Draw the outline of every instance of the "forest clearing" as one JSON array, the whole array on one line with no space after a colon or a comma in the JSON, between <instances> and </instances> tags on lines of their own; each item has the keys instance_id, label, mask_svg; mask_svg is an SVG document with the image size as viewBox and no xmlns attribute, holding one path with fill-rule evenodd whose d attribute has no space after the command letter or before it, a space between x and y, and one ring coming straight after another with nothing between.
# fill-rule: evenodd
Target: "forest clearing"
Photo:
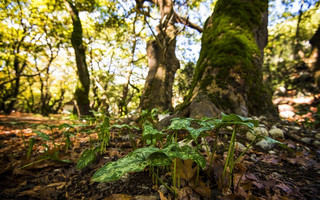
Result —
<instances>
[{"instance_id":1,"label":"forest clearing","mask_svg":"<svg viewBox=\"0 0 320 200\"><path fill-rule=\"evenodd\" d=\"M0 2L0 199L42 199L173 200L289 199L320 200L320 2L315 0L100 0L13 0Z\"/></svg>"}]
</instances>

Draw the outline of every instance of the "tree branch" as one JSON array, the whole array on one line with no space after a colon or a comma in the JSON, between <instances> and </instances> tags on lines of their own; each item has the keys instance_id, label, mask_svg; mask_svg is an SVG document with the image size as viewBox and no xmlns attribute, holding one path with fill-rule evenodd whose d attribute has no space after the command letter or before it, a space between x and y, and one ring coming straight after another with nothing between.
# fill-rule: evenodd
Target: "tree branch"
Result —
<instances>
[{"instance_id":1,"label":"tree branch","mask_svg":"<svg viewBox=\"0 0 320 200\"><path fill-rule=\"evenodd\" d=\"M195 29L200 33L204 32L203 31L203 28L199 26L198 25L191 22L190 22L188 18L185 18L179 15L175 12L174 13L175 17L177 22L185 25L193 29Z\"/></svg>"}]
</instances>

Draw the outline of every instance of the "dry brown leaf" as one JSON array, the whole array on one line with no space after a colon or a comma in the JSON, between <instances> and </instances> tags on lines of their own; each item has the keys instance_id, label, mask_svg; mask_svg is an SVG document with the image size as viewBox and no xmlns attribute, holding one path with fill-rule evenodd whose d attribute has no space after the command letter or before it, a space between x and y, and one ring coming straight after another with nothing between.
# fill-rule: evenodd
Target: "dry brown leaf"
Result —
<instances>
[{"instance_id":1,"label":"dry brown leaf","mask_svg":"<svg viewBox=\"0 0 320 200\"><path fill-rule=\"evenodd\" d=\"M195 161L193 161L189 159L185 160L177 159L177 164L179 172L178 173L180 172L180 178L182 178L186 180L186 181L190 181L195 175L197 171L197 166L193 167L192 166L194 162Z\"/></svg>"},{"instance_id":2,"label":"dry brown leaf","mask_svg":"<svg viewBox=\"0 0 320 200\"><path fill-rule=\"evenodd\" d=\"M46 186L49 187L56 187L56 189L62 189L66 184L66 182L59 182L57 183L53 183Z\"/></svg>"},{"instance_id":3,"label":"dry brown leaf","mask_svg":"<svg viewBox=\"0 0 320 200\"><path fill-rule=\"evenodd\" d=\"M182 188L178 190L177 189L178 199L183 200L189 200L193 193L194 193L190 187L184 187Z\"/></svg>"},{"instance_id":4,"label":"dry brown leaf","mask_svg":"<svg viewBox=\"0 0 320 200\"><path fill-rule=\"evenodd\" d=\"M211 197L211 190L208 184L207 186L204 182L200 181L199 185L193 189L200 195L200 196L206 199L210 199Z\"/></svg>"},{"instance_id":5,"label":"dry brown leaf","mask_svg":"<svg viewBox=\"0 0 320 200\"><path fill-rule=\"evenodd\" d=\"M133 196L125 194L114 194L104 199L105 200L134 200L135 198Z\"/></svg>"},{"instance_id":6,"label":"dry brown leaf","mask_svg":"<svg viewBox=\"0 0 320 200\"><path fill-rule=\"evenodd\" d=\"M286 185L282 182L280 183L279 183L273 187L281 188L279 189L283 190L285 193L289 194L292 194L293 192L291 188Z\"/></svg>"},{"instance_id":7,"label":"dry brown leaf","mask_svg":"<svg viewBox=\"0 0 320 200\"><path fill-rule=\"evenodd\" d=\"M160 190L158 190L159 195L161 200L168 200Z\"/></svg>"}]
</instances>

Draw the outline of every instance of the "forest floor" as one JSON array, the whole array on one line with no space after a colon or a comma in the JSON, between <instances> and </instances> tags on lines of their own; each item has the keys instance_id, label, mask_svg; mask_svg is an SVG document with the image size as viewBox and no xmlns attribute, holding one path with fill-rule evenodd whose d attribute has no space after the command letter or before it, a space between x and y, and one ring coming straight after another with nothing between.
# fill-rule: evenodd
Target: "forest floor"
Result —
<instances>
[{"instance_id":1,"label":"forest floor","mask_svg":"<svg viewBox=\"0 0 320 200\"><path fill-rule=\"evenodd\" d=\"M128 154L133 149L127 137L121 137L119 130L111 130L112 137L105 153L85 169L77 171L76 164L82 151L90 147L98 136L94 133L88 134L88 129L95 130L94 126L68 130L73 134L71 138L71 147L65 150L64 134L56 128L48 129L44 132L54 139L55 145L47 141L47 145L43 145L43 141L38 138L34 131L35 127L46 129L45 125L56 125L73 122L66 120L61 120L60 116L54 116L50 118L46 118L36 115L21 113L15 113L8 116L0 115L0 199L142 199L172 199L172 195L163 188L154 184L148 170L137 173L130 173L117 181L100 183L92 182L90 180L94 172L106 163L116 160ZM219 176L225 160L230 135L220 136L220 148L216 151L215 160L212 167L200 171L200 182L198 186L191 180L181 182L181 187L178 192L180 199L304 199L308 200L320 199L320 140L319 136L320 130L293 122L283 121L275 124L285 132L285 138L280 141L288 146L290 150L277 146L268 151L264 151L258 147L251 148L234 168L233 187L222 194L218 188ZM35 138L35 143L32 154L27 159L28 149L28 142L30 138ZM60 160L69 159L69 163L59 162L47 158L51 155L58 155ZM162 179L170 179L168 173L160 172ZM237 140L245 144L247 139L240 135ZM271 124L262 121L265 127L270 128ZM305 141L301 138L310 138ZM137 131L136 135L142 134Z\"/></svg>"}]
</instances>

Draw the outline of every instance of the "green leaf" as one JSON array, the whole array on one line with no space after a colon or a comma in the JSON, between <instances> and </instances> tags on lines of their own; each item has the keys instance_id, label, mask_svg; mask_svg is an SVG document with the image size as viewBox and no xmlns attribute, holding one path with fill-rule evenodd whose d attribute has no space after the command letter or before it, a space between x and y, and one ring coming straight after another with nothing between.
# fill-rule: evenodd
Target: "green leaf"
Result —
<instances>
[{"instance_id":1,"label":"green leaf","mask_svg":"<svg viewBox=\"0 0 320 200\"><path fill-rule=\"evenodd\" d=\"M50 141L50 137L46 134L41 131L37 130L33 130L37 135L37 136L41 138L45 141Z\"/></svg>"},{"instance_id":2,"label":"green leaf","mask_svg":"<svg viewBox=\"0 0 320 200\"><path fill-rule=\"evenodd\" d=\"M93 162L96 158L96 153L95 149L87 149L83 151L80 157L76 167L77 170L80 170L86 167Z\"/></svg>"},{"instance_id":3,"label":"green leaf","mask_svg":"<svg viewBox=\"0 0 320 200\"><path fill-rule=\"evenodd\" d=\"M190 134L193 140L197 140L197 139L201 134L202 133L205 131L210 130L210 128L205 126L206 127L202 127L198 129L196 129L192 127L188 127L187 126L186 131L187 129Z\"/></svg>"},{"instance_id":4,"label":"green leaf","mask_svg":"<svg viewBox=\"0 0 320 200\"><path fill-rule=\"evenodd\" d=\"M205 168L206 166L206 159L193 148L187 145L185 145L181 147L176 143L170 145L164 149L163 150L166 154L169 157L173 159L174 158L179 158L183 160L191 159L192 160L198 164L201 168Z\"/></svg>"},{"instance_id":5,"label":"green leaf","mask_svg":"<svg viewBox=\"0 0 320 200\"><path fill-rule=\"evenodd\" d=\"M256 120L254 120L251 118L242 117L242 116L234 114L227 115L223 113L221 113L222 115L222 122L236 122L249 123L253 124L253 127L257 127L259 124L260 123Z\"/></svg>"},{"instance_id":6,"label":"green leaf","mask_svg":"<svg viewBox=\"0 0 320 200\"><path fill-rule=\"evenodd\" d=\"M66 123L62 123L64 124L60 124L58 127L60 131L62 128L70 128L77 127L75 125L71 125Z\"/></svg>"},{"instance_id":7,"label":"green leaf","mask_svg":"<svg viewBox=\"0 0 320 200\"><path fill-rule=\"evenodd\" d=\"M263 137L268 143L273 144L277 144L283 148L288 149L290 148L285 144L279 141L269 137Z\"/></svg>"},{"instance_id":8,"label":"green leaf","mask_svg":"<svg viewBox=\"0 0 320 200\"><path fill-rule=\"evenodd\" d=\"M148 122L147 122L143 124L143 132L142 136L144 140L147 140L160 139L164 137L164 133L153 128L152 124Z\"/></svg>"},{"instance_id":9,"label":"green leaf","mask_svg":"<svg viewBox=\"0 0 320 200\"><path fill-rule=\"evenodd\" d=\"M29 158L33 150L33 146L34 146L36 142L35 138L30 138L28 144L29 144L28 147L27 158Z\"/></svg>"},{"instance_id":10,"label":"green leaf","mask_svg":"<svg viewBox=\"0 0 320 200\"><path fill-rule=\"evenodd\" d=\"M131 172L138 172L143 171L145 167L151 164L150 160L148 160L149 156L153 153L157 152L161 149L159 149L155 147L144 147L146 148L137 149L129 154L123 158L117 160L117 161L108 163L101 168L95 172L91 179L95 182L115 181L121 178L123 174Z\"/></svg>"},{"instance_id":11,"label":"green leaf","mask_svg":"<svg viewBox=\"0 0 320 200\"><path fill-rule=\"evenodd\" d=\"M171 119L171 125L167 128L173 130L178 130L185 129L190 126L191 121L193 121L193 119L189 118L175 118Z\"/></svg>"},{"instance_id":12,"label":"green leaf","mask_svg":"<svg viewBox=\"0 0 320 200\"><path fill-rule=\"evenodd\" d=\"M119 125L115 124L116 125L112 125L111 128L113 127L121 129L124 128L129 129L133 130L131 129L141 130L139 128L135 126L131 126L127 124L123 124Z\"/></svg>"},{"instance_id":13,"label":"green leaf","mask_svg":"<svg viewBox=\"0 0 320 200\"><path fill-rule=\"evenodd\" d=\"M171 164L172 163L172 159L166 155L163 151L164 150L159 149L159 152L152 153L147 160L147 162L150 162L150 165L155 166L167 166Z\"/></svg>"}]
</instances>

